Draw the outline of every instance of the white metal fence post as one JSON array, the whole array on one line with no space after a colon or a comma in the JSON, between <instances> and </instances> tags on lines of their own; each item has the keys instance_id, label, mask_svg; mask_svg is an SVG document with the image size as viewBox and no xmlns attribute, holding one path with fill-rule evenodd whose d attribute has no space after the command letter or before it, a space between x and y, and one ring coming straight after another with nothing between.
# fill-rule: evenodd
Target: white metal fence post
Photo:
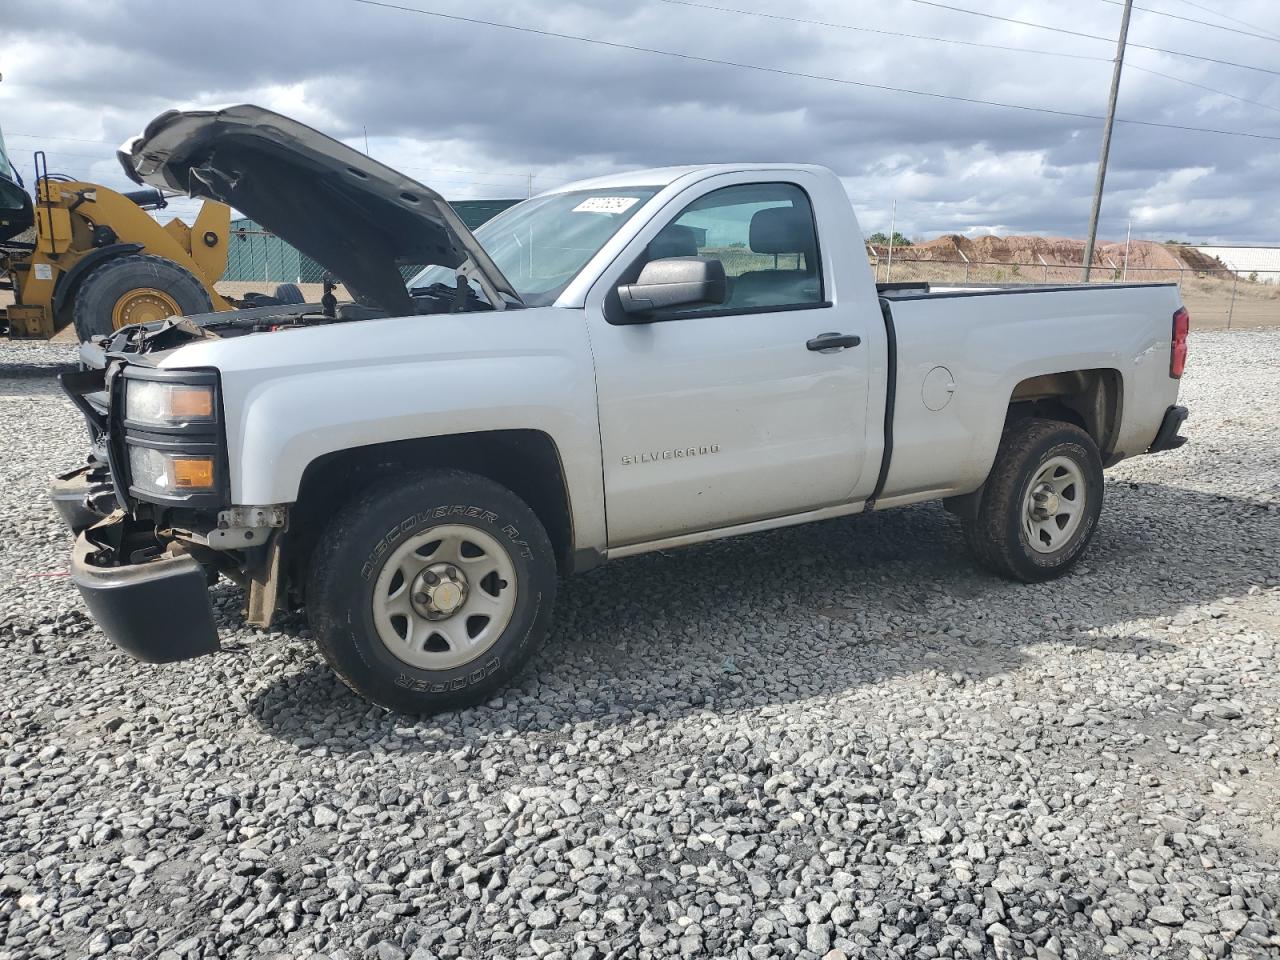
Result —
<instances>
[{"instance_id":1,"label":"white metal fence post","mask_svg":"<svg viewBox=\"0 0 1280 960\"><path fill-rule=\"evenodd\" d=\"M893 257L895 229L896 229L896 199L892 202L891 215L891 222L889 234L889 240L887 261L886 268L885 283L890 281Z\"/></svg>"},{"instance_id":2,"label":"white metal fence post","mask_svg":"<svg viewBox=\"0 0 1280 960\"><path fill-rule=\"evenodd\" d=\"M1132 220L1128 221L1124 254L1122 280L1127 281L1127 271L1129 262Z\"/></svg>"}]
</instances>

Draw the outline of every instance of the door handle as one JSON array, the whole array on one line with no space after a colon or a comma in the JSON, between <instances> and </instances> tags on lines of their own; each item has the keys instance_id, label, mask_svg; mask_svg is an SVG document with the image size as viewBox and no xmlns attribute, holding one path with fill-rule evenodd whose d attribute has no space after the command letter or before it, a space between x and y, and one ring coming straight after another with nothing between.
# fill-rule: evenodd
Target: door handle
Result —
<instances>
[{"instance_id":1,"label":"door handle","mask_svg":"<svg viewBox=\"0 0 1280 960\"><path fill-rule=\"evenodd\" d=\"M861 342L859 335L843 334L832 332L826 332L819 335L807 341L806 346L808 350L823 352L830 350L836 350L858 346Z\"/></svg>"}]
</instances>

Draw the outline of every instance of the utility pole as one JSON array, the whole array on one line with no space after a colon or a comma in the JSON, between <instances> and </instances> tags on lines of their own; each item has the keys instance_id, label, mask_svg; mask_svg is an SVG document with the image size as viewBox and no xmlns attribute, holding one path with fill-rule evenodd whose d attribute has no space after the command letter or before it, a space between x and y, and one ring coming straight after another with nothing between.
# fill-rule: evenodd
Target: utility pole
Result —
<instances>
[{"instance_id":1,"label":"utility pole","mask_svg":"<svg viewBox=\"0 0 1280 960\"><path fill-rule=\"evenodd\" d=\"M1095 244L1116 108L1132 5L1132 0L1125 0L1113 71L1107 115L1104 128L1100 158L1097 173L1088 236L1084 253L1083 282L1089 282Z\"/></svg>"}]
</instances>

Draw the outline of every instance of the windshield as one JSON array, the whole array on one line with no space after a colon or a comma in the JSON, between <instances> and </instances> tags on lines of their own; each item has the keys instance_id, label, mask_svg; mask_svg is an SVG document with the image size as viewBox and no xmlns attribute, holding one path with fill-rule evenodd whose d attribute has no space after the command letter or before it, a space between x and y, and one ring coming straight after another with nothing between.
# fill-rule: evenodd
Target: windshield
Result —
<instances>
[{"instance_id":1,"label":"windshield","mask_svg":"<svg viewBox=\"0 0 1280 960\"><path fill-rule=\"evenodd\" d=\"M475 229L476 238L528 306L550 305L589 260L645 202L658 192L658 186L575 191L534 198L512 207ZM408 282L411 289L439 283L454 285L454 270L440 266L430 266Z\"/></svg>"}]
</instances>

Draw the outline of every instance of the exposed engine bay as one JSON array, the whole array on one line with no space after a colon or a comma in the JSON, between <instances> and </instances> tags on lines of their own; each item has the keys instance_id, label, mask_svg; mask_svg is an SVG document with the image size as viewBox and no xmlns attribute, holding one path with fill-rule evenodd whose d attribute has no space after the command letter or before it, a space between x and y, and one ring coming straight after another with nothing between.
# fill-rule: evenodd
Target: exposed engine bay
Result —
<instances>
[{"instance_id":1,"label":"exposed engine bay","mask_svg":"<svg viewBox=\"0 0 1280 960\"><path fill-rule=\"evenodd\" d=\"M196 339L237 337L249 334L305 329L317 326L381 319L398 316L380 307L335 299L332 282L326 282L324 299L319 303L284 304L276 303L186 317L178 317L157 323L126 328L99 343L104 354L138 354L170 349ZM409 289L414 315L423 315L489 311L493 309L460 274L454 287L441 283Z\"/></svg>"}]
</instances>

